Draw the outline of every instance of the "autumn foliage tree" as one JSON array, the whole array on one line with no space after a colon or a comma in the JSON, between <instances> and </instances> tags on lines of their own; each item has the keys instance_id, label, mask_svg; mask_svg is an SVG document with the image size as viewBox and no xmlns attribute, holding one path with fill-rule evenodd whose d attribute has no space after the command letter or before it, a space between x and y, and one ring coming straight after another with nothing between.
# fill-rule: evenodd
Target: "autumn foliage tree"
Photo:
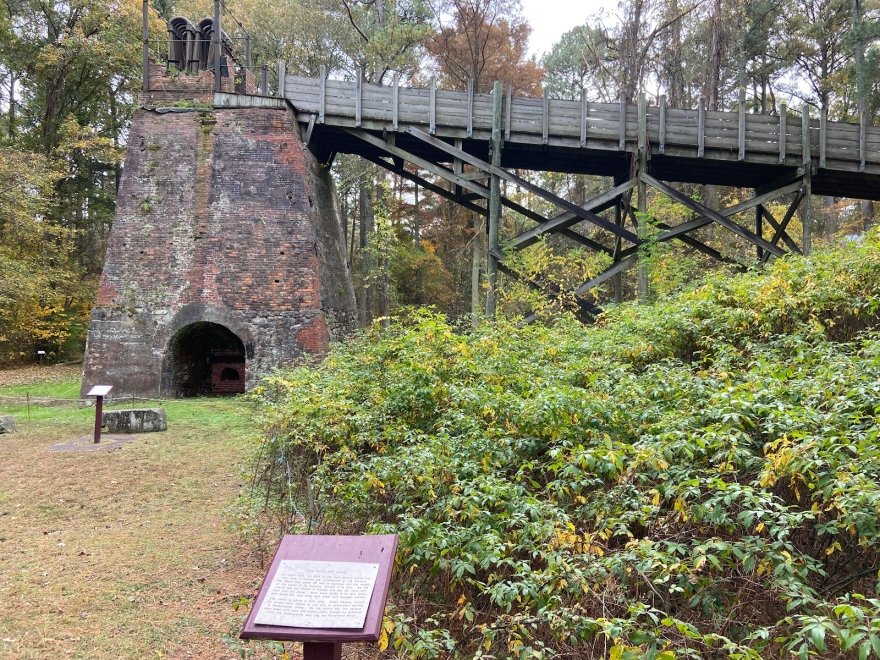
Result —
<instances>
[{"instance_id":1,"label":"autumn foliage tree","mask_svg":"<svg viewBox=\"0 0 880 660\"><path fill-rule=\"evenodd\" d=\"M519 3L515 0L444 0L435 10L438 20L438 32L427 44L428 52L438 64L443 84L449 88L465 89L469 81L473 82L475 92L487 92L496 80L511 84L514 94L531 96L540 95L543 70L533 57L528 56L528 41L532 27L521 17Z\"/></svg>"},{"instance_id":2,"label":"autumn foliage tree","mask_svg":"<svg viewBox=\"0 0 880 660\"><path fill-rule=\"evenodd\" d=\"M49 1L21 0L4 3L0 18L0 197L3 211L0 221L0 363L33 358L37 348L60 356L81 338L103 257L103 247L113 216L128 120L140 83L140 39L141 3L133 0L109 3L104 0Z\"/></svg>"}]
</instances>

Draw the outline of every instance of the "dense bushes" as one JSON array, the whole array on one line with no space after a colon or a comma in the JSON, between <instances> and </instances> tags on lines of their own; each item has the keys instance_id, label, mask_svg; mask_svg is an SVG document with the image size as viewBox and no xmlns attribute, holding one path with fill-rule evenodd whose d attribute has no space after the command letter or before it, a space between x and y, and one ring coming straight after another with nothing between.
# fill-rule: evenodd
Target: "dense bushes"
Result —
<instances>
[{"instance_id":1,"label":"dense bushes","mask_svg":"<svg viewBox=\"0 0 880 660\"><path fill-rule=\"evenodd\" d=\"M806 259L785 258L763 272L727 278L717 275L694 291L652 306L626 305L610 310L596 328L562 320L551 327L498 324L460 333L439 317L423 311L334 351L320 366L277 374L258 389L266 435L255 474L270 503L294 529L334 533L397 532L402 540L381 647L406 657L764 657L789 654L880 656L880 545L880 335L874 334L880 297L880 239L875 237Z\"/></svg>"}]
</instances>

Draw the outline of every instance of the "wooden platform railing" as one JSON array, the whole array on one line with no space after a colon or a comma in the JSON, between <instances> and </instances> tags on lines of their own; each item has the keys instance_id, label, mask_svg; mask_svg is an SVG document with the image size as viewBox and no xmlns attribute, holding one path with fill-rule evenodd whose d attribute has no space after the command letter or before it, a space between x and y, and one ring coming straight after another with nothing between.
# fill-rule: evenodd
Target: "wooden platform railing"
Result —
<instances>
[{"instance_id":1,"label":"wooden platform railing","mask_svg":"<svg viewBox=\"0 0 880 660\"><path fill-rule=\"evenodd\" d=\"M667 107L663 96L657 106L647 106L644 118L639 117L638 106L548 98L513 97L508 89L503 105L504 141L560 147L628 151L638 142L640 124L643 120L648 146L652 154L799 166L809 158L820 168L850 172L880 173L880 127L825 120L825 115L803 122L803 109L796 113L782 106L779 116L746 113L744 106L737 113ZM492 127L492 95L438 89L433 84L427 89L401 87L395 82L389 86L328 79L285 76L284 96L295 108L302 122L311 115L315 123L375 130L395 130L412 125L440 137L489 141Z\"/></svg>"}]
</instances>

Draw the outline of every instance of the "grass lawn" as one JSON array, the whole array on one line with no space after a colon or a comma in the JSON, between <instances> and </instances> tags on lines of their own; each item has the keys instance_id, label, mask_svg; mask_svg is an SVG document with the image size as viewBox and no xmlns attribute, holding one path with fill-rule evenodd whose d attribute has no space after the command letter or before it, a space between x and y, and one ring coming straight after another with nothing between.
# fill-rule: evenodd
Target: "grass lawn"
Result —
<instances>
[{"instance_id":1,"label":"grass lawn","mask_svg":"<svg viewBox=\"0 0 880 660\"><path fill-rule=\"evenodd\" d=\"M30 405L30 416L18 397L75 398L78 394L78 370L46 367L32 377L0 371L0 389L0 415L15 415L18 431L0 438L0 658L239 657L238 631L248 608L234 609L237 602L254 594L263 572L259 557L230 528L236 495L248 479L242 471L253 443L248 404L234 397L164 402L170 428L164 433L146 434L110 452L52 452L52 445L92 434L94 409L70 404ZM245 646L259 657L273 654L268 646Z\"/></svg>"}]
</instances>

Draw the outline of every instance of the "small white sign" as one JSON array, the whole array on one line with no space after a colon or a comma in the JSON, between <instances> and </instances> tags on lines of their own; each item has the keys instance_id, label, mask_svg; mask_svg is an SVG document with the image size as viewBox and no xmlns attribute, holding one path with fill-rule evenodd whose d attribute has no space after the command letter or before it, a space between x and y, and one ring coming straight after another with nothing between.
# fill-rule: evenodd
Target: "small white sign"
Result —
<instances>
[{"instance_id":1,"label":"small white sign","mask_svg":"<svg viewBox=\"0 0 880 660\"><path fill-rule=\"evenodd\" d=\"M107 385L99 385L91 388L91 390L85 396L106 396L112 390L113 386Z\"/></svg>"},{"instance_id":2,"label":"small white sign","mask_svg":"<svg viewBox=\"0 0 880 660\"><path fill-rule=\"evenodd\" d=\"M363 628L370 601L378 572L379 564L371 563L295 560L282 560L254 620L256 624L306 628L335 628L358 629Z\"/></svg>"}]
</instances>

